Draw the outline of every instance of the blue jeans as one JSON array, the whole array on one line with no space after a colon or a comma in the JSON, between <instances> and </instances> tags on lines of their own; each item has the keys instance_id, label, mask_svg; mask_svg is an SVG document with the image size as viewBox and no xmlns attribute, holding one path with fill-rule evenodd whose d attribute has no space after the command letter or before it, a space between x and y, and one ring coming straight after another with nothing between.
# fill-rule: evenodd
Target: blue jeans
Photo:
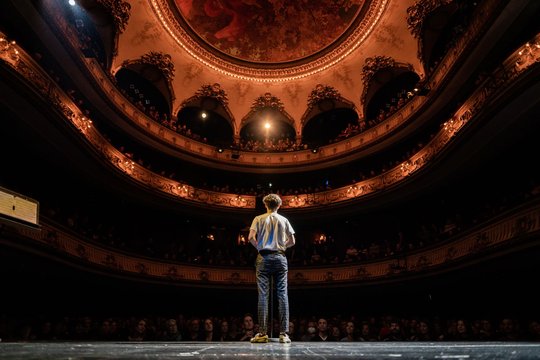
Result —
<instances>
[{"instance_id":1,"label":"blue jeans","mask_svg":"<svg viewBox=\"0 0 540 360\"><path fill-rule=\"evenodd\" d=\"M258 310L259 332L267 335L268 326L269 295L272 290L270 287L270 280L273 276L277 292L280 326L280 332L284 333L289 331L289 314L288 291L288 265L286 256L279 253L274 253L265 255L258 255L256 261L256 275L258 290Z\"/></svg>"}]
</instances>

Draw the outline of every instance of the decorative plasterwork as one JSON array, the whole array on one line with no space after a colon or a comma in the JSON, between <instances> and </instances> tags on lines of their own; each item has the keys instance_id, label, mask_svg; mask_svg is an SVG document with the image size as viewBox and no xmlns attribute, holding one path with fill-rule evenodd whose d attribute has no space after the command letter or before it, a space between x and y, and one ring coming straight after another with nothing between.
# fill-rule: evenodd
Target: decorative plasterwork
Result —
<instances>
[{"instance_id":1,"label":"decorative plasterwork","mask_svg":"<svg viewBox=\"0 0 540 360\"><path fill-rule=\"evenodd\" d=\"M255 113L270 109L277 111L283 115L288 121L290 123L294 126L294 119L285 111L285 107L282 101L278 98L270 93L265 93L264 95L257 98L252 104L250 112L243 118L241 122L242 126L249 122L252 117Z\"/></svg>"},{"instance_id":2,"label":"decorative plasterwork","mask_svg":"<svg viewBox=\"0 0 540 360\"><path fill-rule=\"evenodd\" d=\"M454 0L419 0L412 6L407 9L407 21L408 27L412 34L415 38L419 39L421 38L423 23L427 16L436 9L441 6L449 4Z\"/></svg>"},{"instance_id":3,"label":"decorative plasterwork","mask_svg":"<svg viewBox=\"0 0 540 360\"><path fill-rule=\"evenodd\" d=\"M368 87L369 83L377 71L387 68L392 68L396 66L396 62L392 57L384 56L376 56L372 58L367 58L364 65L362 69L362 82L365 90Z\"/></svg>"},{"instance_id":4,"label":"decorative plasterwork","mask_svg":"<svg viewBox=\"0 0 540 360\"><path fill-rule=\"evenodd\" d=\"M110 11L112 17L116 28L121 34L124 31L127 24L130 16L131 6L130 4L124 1L120 0L95 0L100 4Z\"/></svg>"},{"instance_id":5,"label":"decorative plasterwork","mask_svg":"<svg viewBox=\"0 0 540 360\"><path fill-rule=\"evenodd\" d=\"M234 78L251 81L268 82L280 82L303 78L327 69L343 60L360 46L367 38L371 34L386 8L388 0L375 0L371 1L363 19L352 33L331 51L299 65L283 63L265 67L259 63L235 63L231 60L227 60L206 49L200 44L184 29L171 9L171 5L168 0L150 0L152 8L162 25L178 45L186 51L203 65Z\"/></svg>"},{"instance_id":6,"label":"decorative plasterwork","mask_svg":"<svg viewBox=\"0 0 540 360\"><path fill-rule=\"evenodd\" d=\"M167 81L171 82L174 77L175 68L170 55L152 51L143 55L140 59L132 60L127 60L122 63L122 66L126 66L130 64L147 64L152 65L159 69L167 80Z\"/></svg>"},{"instance_id":7,"label":"decorative plasterwork","mask_svg":"<svg viewBox=\"0 0 540 360\"><path fill-rule=\"evenodd\" d=\"M254 102L251 107L251 111L256 112L262 110L266 108L270 108L275 109L279 111L283 111L285 107L283 103L280 99L276 97L271 95L271 93L265 93L264 95L257 98Z\"/></svg>"},{"instance_id":8,"label":"decorative plasterwork","mask_svg":"<svg viewBox=\"0 0 540 360\"><path fill-rule=\"evenodd\" d=\"M476 115L481 111L523 73L540 62L540 34L511 54L492 75L483 81L474 92L442 127L429 143L401 164L379 175L354 184L349 187L344 187L329 191L291 196L283 196L283 208L318 208L350 201L370 193L381 191L397 183L406 179L428 163L443 150L448 143L455 137L466 124L474 120ZM197 203L226 207L255 209L255 197L221 193L199 189L186 184L180 183L151 172L114 148L92 125L92 121L86 117L73 101L28 54L20 50L18 46L0 33L0 59L17 71L21 77L63 115L66 121L74 126L105 159L127 175L146 186L174 197ZM279 108L282 104L278 99L267 93L255 102L255 106Z\"/></svg>"},{"instance_id":9,"label":"decorative plasterwork","mask_svg":"<svg viewBox=\"0 0 540 360\"><path fill-rule=\"evenodd\" d=\"M326 85L317 84L315 88L308 97L308 112L320 101L328 99L337 100L341 99L341 95L334 87Z\"/></svg>"},{"instance_id":10,"label":"decorative plasterwork","mask_svg":"<svg viewBox=\"0 0 540 360\"><path fill-rule=\"evenodd\" d=\"M472 232L457 237L452 240L398 257L389 257L361 264L351 264L347 266L303 267L295 268L289 271L289 282L292 287L326 286L332 283L337 285L350 284L390 278L399 279L401 275L432 271L457 264L472 257L479 260L483 255L492 256L494 251L518 244L533 244L540 231L540 208L536 201L525 207L519 207L502 219L487 221ZM207 267L190 264L181 264L140 257L88 242L81 238L65 232L61 229L44 221L40 232L28 227L15 228L18 235L57 252L71 255L67 258L76 259L99 269L106 268L107 272L133 276L177 283L195 283L199 285L237 287L246 286L253 287L256 282L254 270L240 267Z\"/></svg>"},{"instance_id":11,"label":"decorative plasterwork","mask_svg":"<svg viewBox=\"0 0 540 360\"><path fill-rule=\"evenodd\" d=\"M215 99L225 106L228 104L228 98L225 91L221 87L217 82L212 85L204 85L195 93L195 98L200 99L206 97L214 98Z\"/></svg>"}]
</instances>

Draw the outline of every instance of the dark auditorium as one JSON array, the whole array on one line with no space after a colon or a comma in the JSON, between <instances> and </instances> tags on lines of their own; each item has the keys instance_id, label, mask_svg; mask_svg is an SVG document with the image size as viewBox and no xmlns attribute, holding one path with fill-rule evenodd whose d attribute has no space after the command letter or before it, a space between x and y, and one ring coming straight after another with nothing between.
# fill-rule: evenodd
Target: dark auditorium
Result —
<instances>
[{"instance_id":1,"label":"dark auditorium","mask_svg":"<svg viewBox=\"0 0 540 360\"><path fill-rule=\"evenodd\" d=\"M0 8L0 359L175 359L179 357L234 359L540 359L540 202L540 1L532 0L4 0Z\"/></svg>"}]
</instances>

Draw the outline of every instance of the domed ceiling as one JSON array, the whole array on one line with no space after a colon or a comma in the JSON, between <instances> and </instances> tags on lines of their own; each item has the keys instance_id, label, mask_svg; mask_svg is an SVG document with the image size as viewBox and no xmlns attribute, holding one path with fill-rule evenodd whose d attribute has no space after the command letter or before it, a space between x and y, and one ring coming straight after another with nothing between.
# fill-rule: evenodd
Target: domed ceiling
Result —
<instances>
[{"instance_id":1,"label":"domed ceiling","mask_svg":"<svg viewBox=\"0 0 540 360\"><path fill-rule=\"evenodd\" d=\"M379 0L359 0L337 1L331 0L301 1L235 0L150 0L131 2L131 13L125 29L118 38L117 54L113 57L112 69L113 75L127 62L136 61L152 51L169 55L174 68L171 78L172 100L171 109L174 116L183 108L184 104L205 86L218 84L226 101L235 137L239 135L247 117L252 114L257 100L267 96L280 102L283 114L292 122L296 133L300 135L310 109L310 95L319 86L330 87L343 99L349 102L360 118L364 117L361 98L364 87L362 69L369 57L388 56L400 63L407 64L422 78L423 68L418 57L418 43L407 26L407 8L414 4L414 0L401 1Z\"/></svg>"},{"instance_id":2,"label":"domed ceiling","mask_svg":"<svg viewBox=\"0 0 540 360\"><path fill-rule=\"evenodd\" d=\"M200 39L217 51L233 58L250 62L265 63L278 63L302 60L323 52L339 43L352 25L360 21L369 5L369 1L359 0L343 1L339 2L332 0L302 1L230 0L208 0L204 1L182 0L175 0L175 5L179 11L181 18Z\"/></svg>"}]
</instances>

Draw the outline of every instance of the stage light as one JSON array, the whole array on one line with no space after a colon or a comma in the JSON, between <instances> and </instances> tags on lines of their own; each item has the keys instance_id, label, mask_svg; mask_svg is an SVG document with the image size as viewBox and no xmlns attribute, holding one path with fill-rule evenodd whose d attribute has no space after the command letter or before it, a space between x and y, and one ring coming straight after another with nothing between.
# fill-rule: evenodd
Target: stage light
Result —
<instances>
[{"instance_id":1,"label":"stage light","mask_svg":"<svg viewBox=\"0 0 540 360\"><path fill-rule=\"evenodd\" d=\"M317 153L318 151L318 149L317 148L313 148L311 151L313 152L311 153Z\"/></svg>"},{"instance_id":2,"label":"stage light","mask_svg":"<svg viewBox=\"0 0 540 360\"><path fill-rule=\"evenodd\" d=\"M206 119L208 116L208 114L206 112L202 111L200 115L202 119Z\"/></svg>"},{"instance_id":3,"label":"stage light","mask_svg":"<svg viewBox=\"0 0 540 360\"><path fill-rule=\"evenodd\" d=\"M76 4L75 0L70 0L68 1L69 5L73 6L77 5Z\"/></svg>"},{"instance_id":4,"label":"stage light","mask_svg":"<svg viewBox=\"0 0 540 360\"><path fill-rule=\"evenodd\" d=\"M269 129L271 126L271 125L267 120L264 125L265 129Z\"/></svg>"},{"instance_id":5,"label":"stage light","mask_svg":"<svg viewBox=\"0 0 540 360\"><path fill-rule=\"evenodd\" d=\"M219 153L223 153L224 149L222 148L218 148L217 151Z\"/></svg>"}]
</instances>

